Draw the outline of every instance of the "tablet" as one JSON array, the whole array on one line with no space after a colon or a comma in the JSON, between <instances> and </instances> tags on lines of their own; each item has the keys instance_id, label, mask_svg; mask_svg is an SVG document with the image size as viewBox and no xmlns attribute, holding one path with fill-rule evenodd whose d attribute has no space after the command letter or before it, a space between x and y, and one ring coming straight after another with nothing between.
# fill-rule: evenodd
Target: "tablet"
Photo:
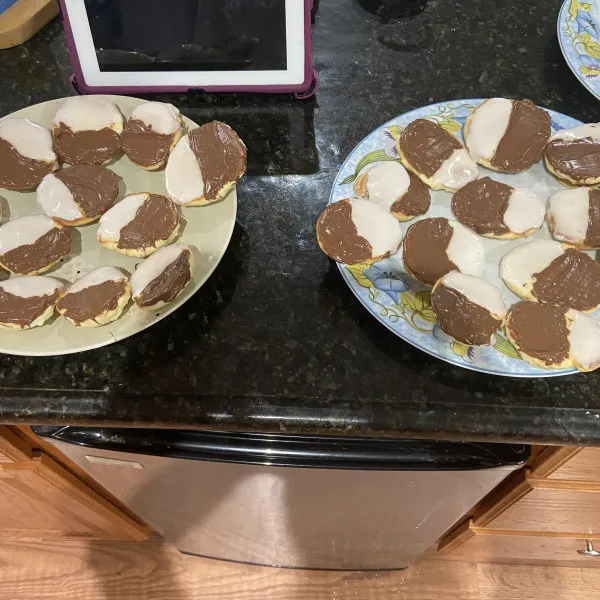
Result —
<instances>
[{"instance_id":1,"label":"tablet","mask_svg":"<svg viewBox=\"0 0 600 600\"><path fill-rule=\"evenodd\" d=\"M178 91L310 92L315 82L312 60L310 31L312 0L60 0L68 43L78 88L85 93L132 93Z\"/></svg>"}]
</instances>

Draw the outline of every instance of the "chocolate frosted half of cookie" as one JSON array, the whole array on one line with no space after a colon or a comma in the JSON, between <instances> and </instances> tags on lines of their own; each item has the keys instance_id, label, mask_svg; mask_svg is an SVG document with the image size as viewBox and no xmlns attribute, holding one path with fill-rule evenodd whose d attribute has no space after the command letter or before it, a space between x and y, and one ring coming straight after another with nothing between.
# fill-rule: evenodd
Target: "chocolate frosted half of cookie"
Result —
<instances>
[{"instance_id":1,"label":"chocolate frosted half of cookie","mask_svg":"<svg viewBox=\"0 0 600 600\"><path fill-rule=\"evenodd\" d=\"M545 213L544 204L538 196L530 190L521 188L517 189L488 177L484 177L466 185L454 194L452 200L452 210L456 218L462 223L483 236L500 239L514 239L532 234L543 225Z\"/></svg>"},{"instance_id":2,"label":"chocolate frosted half of cookie","mask_svg":"<svg viewBox=\"0 0 600 600\"><path fill-rule=\"evenodd\" d=\"M189 247L182 244L174 244L162 248L141 263L133 274L130 280L133 300L140 309L154 310L174 301L183 291L191 280L194 266L193 257Z\"/></svg>"},{"instance_id":3,"label":"chocolate frosted half of cookie","mask_svg":"<svg viewBox=\"0 0 600 600\"><path fill-rule=\"evenodd\" d=\"M547 218L553 237L557 240L581 249L600 249L600 190L586 188L575 188L562 190L552 195L549 200Z\"/></svg>"},{"instance_id":4,"label":"chocolate frosted half of cookie","mask_svg":"<svg viewBox=\"0 0 600 600\"><path fill-rule=\"evenodd\" d=\"M410 226L406 233L403 245L403 260L405 269L407 273L422 283L428 285L433 285L442 277L451 271L459 271L470 275L479 276L483 274L485 262L485 252L481 239L475 234L459 223L442 217L422 219Z\"/></svg>"},{"instance_id":5,"label":"chocolate frosted half of cookie","mask_svg":"<svg viewBox=\"0 0 600 600\"><path fill-rule=\"evenodd\" d=\"M57 158L52 145L52 136L49 130L27 119L21 118L7 118L0 121L0 188L23 192L34 190L39 184L43 177L55 170L58 165Z\"/></svg>"},{"instance_id":6,"label":"chocolate frosted half of cookie","mask_svg":"<svg viewBox=\"0 0 600 600\"><path fill-rule=\"evenodd\" d=\"M0 327L10 328L20 330L41 326L53 315L55 304L63 288L63 284L59 280L44 276L27 276L9 279L0 283Z\"/></svg>"},{"instance_id":7,"label":"chocolate frosted half of cookie","mask_svg":"<svg viewBox=\"0 0 600 600\"><path fill-rule=\"evenodd\" d=\"M472 157L483 166L499 171L511 173L523 172L542 159L543 152L551 133L551 118L547 111L538 107L529 100L511 100L504 98L492 98L481 103L467 118L464 129L465 142Z\"/></svg>"},{"instance_id":8,"label":"chocolate frosted half of cookie","mask_svg":"<svg viewBox=\"0 0 600 600\"><path fill-rule=\"evenodd\" d=\"M92 222L97 219L112 206L118 193L118 178L112 171L98 165L82 165L68 167L47 175L42 181L36 192L38 205L46 215L65 225L76 226Z\"/></svg>"},{"instance_id":9,"label":"chocolate frosted half of cookie","mask_svg":"<svg viewBox=\"0 0 600 600\"><path fill-rule=\"evenodd\" d=\"M74 325L80 327L98 327L109 323L119 318L131 295L128 278L115 267L104 267L96 268L80 278L67 289L61 296L56 306L57 310Z\"/></svg>"},{"instance_id":10,"label":"chocolate frosted half of cookie","mask_svg":"<svg viewBox=\"0 0 600 600\"><path fill-rule=\"evenodd\" d=\"M358 195L369 199L379 204L401 221L405 221L426 213L430 206L431 197L429 189L412 173L406 170L404 166L396 161L387 161L376 164L356 179L354 186L354 190Z\"/></svg>"},{"instance_id":11,"label":"chocolate frosted half of cookie","mask_svg":"<svg viewBox=\"0 0 600 600\"><path fill-rule=\"evenodd\" d=\"M335 261L348 264L371 263L395 253L398 249L402 240L402 231L398 220L378 204L362 198L353 198L340 200L328 205L318 218L316 228L317 240L323 252Z\"/></svg>"},{"instance_id":12,"label":"chocolate frosted half of cookie","mask_svg":"<svg viewBox=\"0 0 600 600\"><path fill-rule=\"evenodd\" d=\"M99 96L77 96L68 99L60 106L55 116L53 130L54 149L62 161L71 165L80 164L103 164L121 155L121 135L123 128L123 117L115 104L107 99Z\"/></svg>"},{"instance_id":13,"label":"chocolate frosted half of cookie","mask_svg":"<svg viewBox=\"0 0 600 600\"><path fill-rule=\"evenodd\" d=\"M71 253L71 231L44 215L31 215L9 221L0 228L0 265L11 272L20 275L35 275L45 272L61 259Z\"/></svg>"},{"instance_id":14,"label":"chocolate frosted half of cookie","mask_svg":"<svg viewBox=\"0 0 600 600\"><path fill-rule=\"evenodd\" d=\"M128 195L109 210L101 217L97 235L100 244L110 249L130 256L143 257L149 256L159 248L172 242L175 238L179 230L180 222L177 206L166 197L158 194L143 192Z\"/></svg>"},{"instance_id":15,"label":"chocolate frosted half of cookie","mask_svg":"<svg viewBox=\"0 0 600 600\"><path fill-rule=\"evenodd\" d=\"M452 271L439 279L432 291L431 298L432 307L436 315L441 329L456 340L467 345L491 345L494 333L502 326L507 310L497 287L483 279L456 271Z\"/></svg>"},{"instance_id":16,"label":"chocolate frosted half of cookie","mask_svg":"<svg viewBox=\"0 0 600 600\"><path fill-rule=\"evenodd\" d=\"M399 143L400 156L404 165L432 189L444 189L450 191L456 191L478 177L478 167L460 141L438 124L425 119L417 119L409 124L402 132Z\"/></svg>"},{"instance_id":17,"label":"chocolate frosted half of cookie","mask_svg":"<svg viewBox=\"0 0 600 600\"><path fill-rule=\"evenodd\" d=\"M218 201L226 197L246 171L247 152L246 147L234 130L224 123L216 121L202 125L181 138L170 153L165 173L166 188L171 199L178 204L186 206L203 205Z\"/></svg>"}]
</instances>

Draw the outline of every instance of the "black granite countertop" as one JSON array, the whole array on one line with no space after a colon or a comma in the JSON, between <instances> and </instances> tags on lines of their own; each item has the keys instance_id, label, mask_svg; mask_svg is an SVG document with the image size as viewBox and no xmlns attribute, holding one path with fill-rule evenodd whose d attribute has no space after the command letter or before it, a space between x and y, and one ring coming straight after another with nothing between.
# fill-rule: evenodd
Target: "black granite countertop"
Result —
<instances>
[{"instance_id":1,"label":"black granite countertop","mask_svg":"<svg viewBox=\"0 0 600 600\"><path fill-rule=\"evenodd\" d=\"M553 443L600 444L600 372L548 379L520 380L483 375L448 365L406 344L373 319L352 295L335 266L319 251L314 234L315 219L326 203L337 170L351 149L376 126L403 112L428 103L459 98L498 96L523 97L585 121L598 121L598 102L576 81L561 56L556 35L556 20L561 0L533 1L430 0L420 14L386 21L363 10L355 0L321 0L314 28L315 63L322 79L316 98L302 102L286 96L161 95L197 122L220 117L239 131L249 147L249 174L238 187L239 213L233 240L221 264L203 288L177 312L145 332L105 348L76 355L52 358L0 357L0 421L8 423L76 423L345 434L450 439L543 441ZM71 71L61 24L57 19L25 45L0 53L0 116L27 105L70 94L68 78ZM418 13L418 1L403 0Z\"/></svg>"}]
</instances>

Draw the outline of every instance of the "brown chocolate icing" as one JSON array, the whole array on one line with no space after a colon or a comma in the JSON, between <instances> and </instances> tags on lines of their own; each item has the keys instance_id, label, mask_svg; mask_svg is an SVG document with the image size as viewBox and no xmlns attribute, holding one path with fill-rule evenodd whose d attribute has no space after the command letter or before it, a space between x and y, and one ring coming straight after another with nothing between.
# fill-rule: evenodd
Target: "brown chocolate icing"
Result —
<instances>
[{"instance_id":1,"label":"brown chocolate icing","mask_svg":"<svg viewBox=\"0 0 600 600\"><path fill-rule=\"evenodd\" d=\"M510 336L514 340L519 350L532 357L540 360L548 364L559 364L569 357L569 344L568 337L569 331L567 327L564 308L531 302L519 302L510 309L507 319L507 326Z\"/></svg>"},{"instance_id":2,"label":"brown chocolate icing","mask_svg":"<svg viewBox=\"0 0 600 600\"><path fill-rule=\"evenodd\" d=\"M122 135L122 148L126 155L135 163L144 167L148 167L163 163L168 156L171 144L174 138L174 134L161 134L154 131L151 126L146 125L143 121L136 119L131 119L126 122Z\"/></svg>"},{"instance_id":3,"label":"brown chocolate icing","mask_svg":"<svg viewBox=\"0 0 600 600\"><path fill-rule=\"evenodd\" d=\"M502 324L501 320L497 319L485 308L471 301L461 293L454 289L440 283L433 291L431 297L432 307L438 319L439 324L442 330L459 342L470 345L489 345L493 334Z\"/></svg>"},{"instance_id":4,"label":"brown chocolate icing","mask_svg":"<svg viewBox=\"0 0 600 600\"><path fill-rule=\"evenodd\" d=\"M113 172L103 167L96 165L80 164L57 171L55 175L69 190L73 196L74 200L86 217L92 217L99 216L108 210L112 205L118 193L118 178Z\"/></svg>"},{"instance_id":5,"label":"brown chocolate icing","mask_svg":"<svg viewBox=\"0 0 600 600\"><path fill-rule=\"evenodd\" d=\"M0 287L0 323L17 325L21 327L28 326L45 312L51 306L55 303L59 295L59 290L50 295L35 296L27 298L9 293Z\"/></svg>"},{"instance_id":6,"label":"brown chocolate icing","mask_svg":"<svg viewBox=\"0 0 600 600\"><path fill-rule=\"evenodd\" d=\"M71 252L71 230L66 227L54 227L49 231L38 239L32 244L24 244L13 249L0 256L0 261L11 271L23 275L34 273L67 255Z\"/></svg>"},{"instance_id":7,"label":"brown chocolate icing","mask_svg":"<svg viewBox=\"0 0 600 600\"><path fill-rule=\"evenodd\" d=\"M161 274L149 283L143 290L136 300L137 304L142 307L152 306L161 301L167 303L173 301L185 287L191 278L190 265L189 258L191 253L187 250L183 250L178 257L163 270Z\"/></svg>"},{"instance_id":8,"label":"brown chocolate icing","mask_svg":"<svg viewBox=\"0 0 600 600\"><path fill-rule=\"evenodd\" d=\"M453 270L458 270L457 266L450 260L446 251L453 234L453 230L447 218L426 218L410 226L404 239L403 250L403 258L405 267L422 282L432 285L440 278Z\"/></svg>"},{"instance_id":9,"label":"brown chocolate icing","mask_svg":"<svg viewBox=\"0 0 600 600\"><path fill-rule=\"evenodd\" d=\"M168 239L179 223L179 216L176 206L167 197L157 194L150 194L138 209L134 218L121 229L119 238L118 247L124 249L137 249L155 247L159 241Z\"/></svg>"},{"instance_id":10,"label":"brown chocolate icing","mask_svg":"<svg viewBox=\"0 0 600 600\"><path fill-rule=\"evenodd\" d=\"M329 205L321 214L317 222L317 238L324 252L331 258L339 262L350 264L357 264L372 258L372 247L366 239L358 235L357 229L352 219L352 208L349 200L342 200Z\"/></svg>"},{"instance_id":11,"label":"brown chocolate icing","mask_svg":"<svg viewBox=\"0 0 600 600\"><path fill-rule=\"evenodd\" d=\"M494 156L490 162L493 167L502 171L517 173L526 170L537 162L541 160L545 146L551 133L551 117L545 110L539 108L529 100L513 100L511 113L506 131L499 143Z\"/></svg>"},{"instance_id":12,"label":"brown chocolate icing","mask_svg":"<svg viewBox=\"0 0 600 600\"><path fill-rule=\"evenodd\" d=\"M600 248L600 191L596 189L589 189L589 203L588 226L584 242L587 247Z\"/></svg>"},{"instance_id":13,"label":"brown chocolate icing","mask_svg":"<svg viewBox=\"0 0 600 600\"><path fill-rule=\"evenodd\" d=\"M227 184L235 182L242 177L246 170L246 147L238 136L230 127L218 121L214 121L205 124L189 132L189 144L198 161L201 170L205 188L204 197L209 200L217 200L219 191Z\"/></svg>"},{"instance_id":14,"label":"brown chocolate icing","mask_svg":"<svg viewBox=\"0 0 600 600\"><path fill-rule=\"evenodd\" d=\"M65 123L61 123L53 130L53 141L54 149L62 161L71 165L80 164L101 164L121 154L121 140L119 134L107 127L97 131L91 130L78 131L74 132Z\"/></svg>"},{"instance_id":15,"label":"brown chocolate icing","mask_svg":"<svg viewBox=\"0 0 600 600\"><path fill-rule=\"evenodd\" d=\"M0 137L0 187L16 191L26 191L33 190L37 187L44 176L54 171L55 163L46 162L26 157L20 154L13 145Z\"/></svg>"},{"instance_id":16,"label":"brown chocolate icing","mask_svg":"<svg viewBox=\"0 0 600 600\"><path fill-rule=\"evenodd\" d=\"M403 131L400 138L400 148L406 160L415 170L429 178L435 174L444 161L450 157L455 150L463 148L462 144L451 134L435 123L425 119L417 119L409 124Z\"/></svg>"},{"instance_id":17,"label":"brown chocolate icing","mask_svg":"<svg viewBox=\"0 0 600 600\"><path fill-rule=\"evenodd\" d=\"M542 272L534 274L534 281L532 289L532 294L539 302L567 307L582 311L589 311L600 304L600 265L586 253L572 249L567 249L563 254L555 259Z\"/></svg>"},{"instance_id":18,"label":"brown chocolate icing","mask_svg":"<svg viewBox=\"0 0 600 600\"><path fill-rule=\"evenodd\" d=\"M89 319L94 319L102 314L116 309L120 298L125 292L127 283L124 279L117 281L106 281L99 284L87 287L75 293L67 293L57 302L57 308L67 317L79 324Z\"/></svg>"},{"instance_id":19,"label":"brown chocolate icing","mask_svg":"<svg viewBox=\"0 0 600 600\"><path fill-rule=\"evenodd\" d=\"M506 184L495 181L487 176L469 183L454 193L451 204L453 213L459 221L480 234L488 234L501 235L509 231L503 220L513 188Z\"/></svg>"},{"instance_id":20,"label":"brown chocolate icing","mask_svg":"<svg viewBox=\"0 0 600 600\"><path fill-rule=\"evenodd\" d=\"M407 216L418 216L426 213L429 208L431 199L429 188L415 175L409 171L410 184L406 193L393 204L391 208L391 213L402 213Z\"/></svg>"},{"instance_id":21,"label":"brown chocolate icing","mask_svg":"<svg viewBox=\"0 0 600 600\"><path fill-rule=\"evenodd\" d=\"M559 139L548 141L545 151L546 158L550 165L556 172L565 174L576 181L583 181L587 179L600 177L600 142L588 137L575 140L563 140Z\"/></svg>"}]
</instances>

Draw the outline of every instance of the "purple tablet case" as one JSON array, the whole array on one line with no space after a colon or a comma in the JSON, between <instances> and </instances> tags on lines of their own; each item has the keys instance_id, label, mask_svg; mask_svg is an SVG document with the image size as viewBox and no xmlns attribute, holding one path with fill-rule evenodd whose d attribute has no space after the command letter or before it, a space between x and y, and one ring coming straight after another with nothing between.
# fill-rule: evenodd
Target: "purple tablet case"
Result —
<instances>
[{"instance_id":1,"label":"purple tablet case","mask_svg":"<svg viewBox=\"0 0 600 600\"><path fill-rule=\"evenodd\" d=\"M304 12L305 44L305 61L304 80L301 84L285 85L238 86L205 86L201 88L190 86L131 86L127 87L89 86L85 81L75 43L69 16L64 4L64 0L59 0L59 6L63 19L68 47L74 72L70 79L72 86L77 93L84 94L122 94L178 92L231 92L276 93L294 93L298 99L308 98L315 94L318 84L318 75L313 66L311 28L313 4L314 0L304 0L305 8Z\"/></svg>"}]
</instances>

